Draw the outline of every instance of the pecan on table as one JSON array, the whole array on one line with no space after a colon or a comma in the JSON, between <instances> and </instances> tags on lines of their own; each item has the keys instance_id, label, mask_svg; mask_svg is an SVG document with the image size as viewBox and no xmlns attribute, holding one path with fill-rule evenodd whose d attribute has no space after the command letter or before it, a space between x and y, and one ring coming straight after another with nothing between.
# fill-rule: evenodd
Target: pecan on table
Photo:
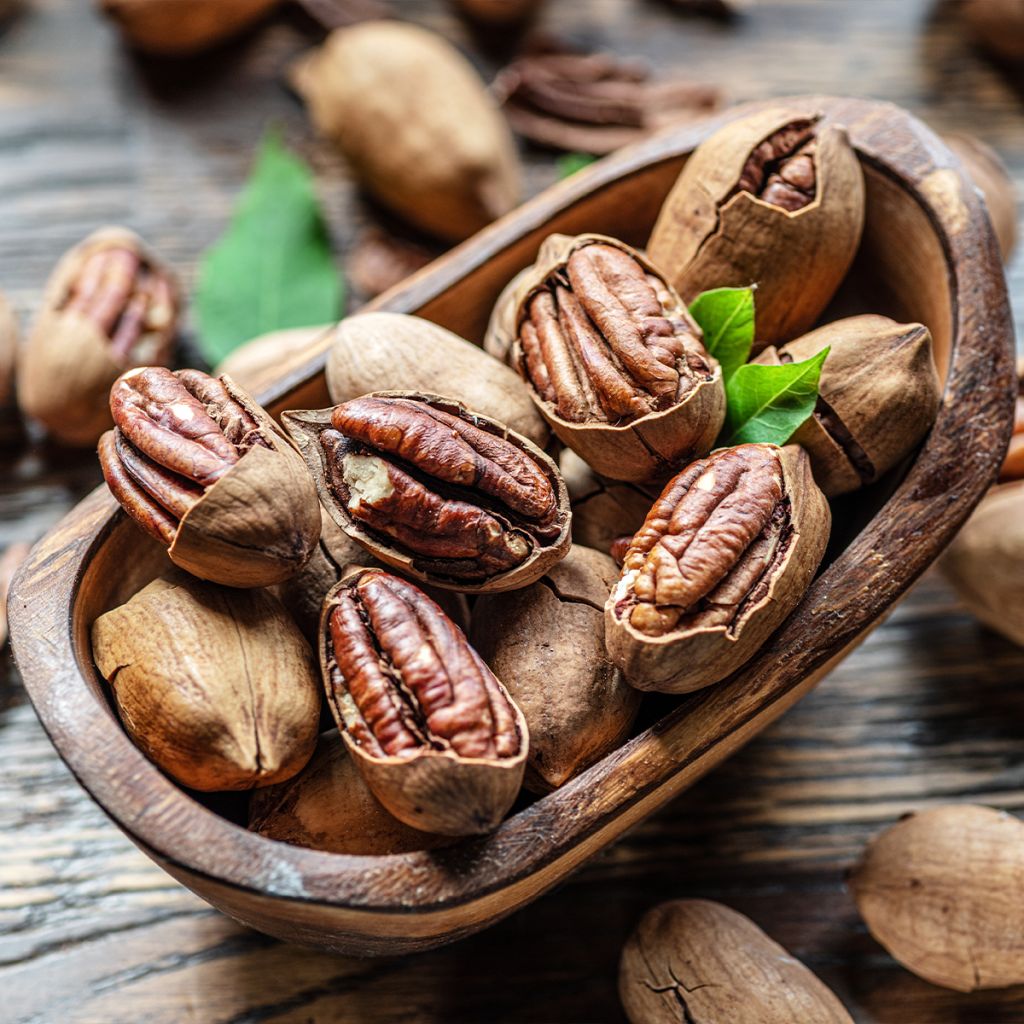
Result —
<instances>
[{"instance_id":1,"label":"pecan on table","mask_svg":"<svg viewBox=\"0 0 1024 1024\"><path fill-rule=\"evenodd\" d=\"M367 783L392 814L412 827L441 834L462 835L493 830L507 811L522 781L529 738L524 719L508 693L468 642L460 629L416 586L385 571L361 570L341 582L327 597L322 618L322 653L325 684L330 706Z\"/></svg>"}]
</instances>

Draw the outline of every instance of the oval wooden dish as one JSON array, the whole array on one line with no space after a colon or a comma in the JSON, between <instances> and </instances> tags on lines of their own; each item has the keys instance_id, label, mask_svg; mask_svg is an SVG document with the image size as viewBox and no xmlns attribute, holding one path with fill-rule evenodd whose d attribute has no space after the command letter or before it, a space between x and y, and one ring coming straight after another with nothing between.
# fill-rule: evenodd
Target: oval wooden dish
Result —
<instances>
[{"instance_id":1,"label":"oval wooden dish","mask_svg":"<svg viewBox=\"0 0 1024 1024\"><path fill-rule=\"evenodd\" d=\"M494 834L438 851L370 858L313 852L256 836L176 786L133 746L117 721L91 657L88 630L96 617L140 588L165 564L163 553L120 513L102 488L90 496L37 546L15 582L9 610L14 650L33 703L53 742L80 782L135 843L181 882L232 917L276 936L348 953L389 954L425 949L477 931L532 900L706 773L797 701L871 629L946 545L993 479L1011 428L1014 387L1011 323L999 254L982 203L953 156L930 130L897 107L857 100L805 96L797 101L846 126L863 163L867 185L867 222L859 257L829 316L869 310L929 325L947 389L936 425L914 459L869 490L835 505L836 527L824 568L797 610L751 662L725 682L679 702L664 700L662 717L565 787L517 810ZM693 147L738 110L697 125L678 128L614 155L558 184L375 302L376 308L415 313L479 342L497 292L534 254L548 232L598 231L642 246L666 194ZM261 396L274 412L327 405L321 350L283 371Z\"/></svg>"}]
</instances>

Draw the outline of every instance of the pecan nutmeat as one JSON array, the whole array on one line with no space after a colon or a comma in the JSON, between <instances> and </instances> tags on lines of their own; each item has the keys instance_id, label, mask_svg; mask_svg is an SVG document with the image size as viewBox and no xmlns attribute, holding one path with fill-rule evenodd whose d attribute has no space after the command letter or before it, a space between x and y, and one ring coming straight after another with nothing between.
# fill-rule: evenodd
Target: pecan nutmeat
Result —
<instances>
[{"instance_id":1,"label":"pecan nutmeat","mask_svg":"<svg viewBox=\"0 0 1024 1024\"><path fill-rule=\"evenodd\" d=\"M742 170L736 191L745 191L787 211L794 212L810 204L815 198L817 181L813 120L798 120L784 126L756 146L750 154Z\"/></svg>"},{"instance_id":2,"label":"pecan nutmeat","mask_svg":"<svg viewBox=\"0 0 1024 1024\"><path fill-rule=\"evenodd\" d=\"M716 368L704 349L697 327L680 312L679 305L663 281L622 248L598 242L580 245L527 301L519 333L522 371L540 397L560 418L574 423L599 422L620 425L680 403L702 383L712 381Z\"/></svg>"}]
</instances>

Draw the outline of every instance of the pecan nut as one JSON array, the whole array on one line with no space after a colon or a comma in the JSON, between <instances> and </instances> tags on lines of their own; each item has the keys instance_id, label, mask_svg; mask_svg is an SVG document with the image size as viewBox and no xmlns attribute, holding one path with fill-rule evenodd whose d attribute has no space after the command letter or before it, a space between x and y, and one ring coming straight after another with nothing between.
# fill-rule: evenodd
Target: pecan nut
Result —
<instances>
[{"instance_id":1,"label":"pecan nut","mask_svg":"<svg viewBox=\"0 0 1024 1024\"><path fill-rule=\"evenodd\" d=\"M326 599L321 620L321 657L328 702L367 784L388 811L413 828L444 835L466 835L493 831L510 807L522 782L529 741L526 723L517 706L456 625L417 586L381 570L359 570L335 587Z\"/></svg>"},{"instance_id":2,"label":"pecan nut","mask_svg":"<svg viewBox=\"0 0 1024 1024\"><path fill-rule=\"evenodd\" d=\"M160 367L140 367L121 376L111 389L110 406L116 426L99 440L100 463L109 488L128 515L152 537L167 548L171 561L194 575L231 586L250 587L276 584L297 572L307 560L320 534L320 514L315 489L300 457L270 418L227 376L215 378L196 370L171 371Z\"/></svg>"},{"instance_id":3,"label":"pecan nut","mask_svg":"<svg viewBox=\"0 0 1024 1024\"><path fill-rule=\"evenodd\" d=\"M146 364L166 365L172 357L181 304L177 285L172 275L133 233L119 228L107 228L96 232L61 258L48 283L43 308L20 355L17 376L18 401L24 414L42 422L52 436L66 444L92 445L111 422L105 398L113 382L125 369Z\"/></svg>"},{"instance_id":4,"label":"pecan nut","mask_svg":"<svg viewBox=\"0 0 1024 1024\"><path fill-rule=\"evenodd\" d=\"M342 529L384 563L406 571L421 581L464 591L510 589L534 581L568 550L570 515L565 487L553 462L531 442L498 423L444 399L407 392L384 392L361 397L328 410L288 413L283 417L315 476L324 503Z\"/></svg>"},{"instance_id":5,"label":"pecan nut","mask_svg":"<svg viewBox=\"0 0 1024 1024\"><path fill-rule=\"evenodd\" d=\"M665 487L625 554L622 574L605 607L608 652L633 686L665 692L687 692L717 682L747 661L797 604L809 584L826 548L831 520L827 501L813 480L807 455L794 445L783 449L764 444L748 444L721 450L690 465Z\"/></svg>"},{"instance_id":6,"label":"pecan nut","mask_svg":"<svg viewBox=\"0 0 1024 1024\"><path fill-rule=\"evenodd\" d=\"M560 438L604 476L639 481L663 478L675 468L709 449L724 420L725 401L720 367L703 346L700 330L674 291L641 255L621 242L596 235L549 238L534 269L534 280L519 303L513 362L530 385L534 399Z\"/></svg>"},{"instance_id":7,"label":"pecan nut","mask_svg":"<svg viewBox=\"0 0 1024 1024\"><path fill-rule=\"evenodd\" d=\"M828 346L830 350L820 374L819 395L814 413L793 436L792 442L801 445L809 454L817 483L829 497L855 490L872 483L903 459L921 440L935 420L943 390L934 364L930 332L922 324L902 324L881 315L866 314L832 322L777 349L771 346L757 357L757 363L777 364L807 360Z\"/></svg>"},{"instance_id":8,"label":"pecan nut","mask_svg":"<svg viewBox=\"0 0 1024 1024\"><path fill-rule=\"evenodd\" d=\"M662 207L649 241L648 252L686 302L712 287L758 285L756 350L801 334L813 326L846 275L858 247L864 220L864 181L859 161L843 130L808 112L773 108L746 115L720 129L695 150Z\"/></svg>"}]
</instances>

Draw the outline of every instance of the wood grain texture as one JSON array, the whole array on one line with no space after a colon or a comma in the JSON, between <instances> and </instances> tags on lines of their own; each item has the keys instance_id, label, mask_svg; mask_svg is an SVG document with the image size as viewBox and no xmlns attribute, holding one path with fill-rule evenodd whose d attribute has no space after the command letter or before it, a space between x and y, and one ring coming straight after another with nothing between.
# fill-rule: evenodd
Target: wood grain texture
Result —
<instances>
[{"instance_id":1,"label":"wood grain texture","mask_svg":"<svg viewBox=\"0 0 1024 1024\"><path fill-rule=\"evenodd\" d=\"M446 950L398 961L358 962L286 948L235 926L173 884L110 825L57 761L7 664L0 693L0 989L11 1020L232 1020L619 1021L612 979L619 945L643 910L659 899L692 894L722 899L746 913L816 970L864 1022L1020 1021L1024 1000L1019 991L964 998L918 982L895 966L862 930L839 879L868 835L907 808L952 799L970 799L1015 809L1024 807L1022 653L975 627L938 581L929 578L875 635L793 712L698 787L630 835L562 889L485 934ZM276 82L276 67L313 38L300 22L282 21L197 67L187 87L125 55L78 0L36 0L34 13L11 24L0 40L0 283L27 314L57 253L105 219L124 220L141 230L191 277L197 253L219 230L265 116L274 111L317 168L339 250L355 233L361 208L332 152L309 141L301 113ZM910 0L763 2L753 17L733 28L678 17L653 0L559 0L544 22L584 41L717 77L726 68L735 99L816 89L875 94L907 104L942 129L978 130L1006 155L1019 182L1024 168L1019 82L969 51L946 6ZM89 463L36 446L8 464L0 483L0 543L36 536L97 480ZM410 0L402 10L464 42L468 35L440 3ZM531 192L554 178L550 160L530 156ZM1019 259L1010 274L1014 304L1024 309Z\"/></svg>"}]
</instances>

